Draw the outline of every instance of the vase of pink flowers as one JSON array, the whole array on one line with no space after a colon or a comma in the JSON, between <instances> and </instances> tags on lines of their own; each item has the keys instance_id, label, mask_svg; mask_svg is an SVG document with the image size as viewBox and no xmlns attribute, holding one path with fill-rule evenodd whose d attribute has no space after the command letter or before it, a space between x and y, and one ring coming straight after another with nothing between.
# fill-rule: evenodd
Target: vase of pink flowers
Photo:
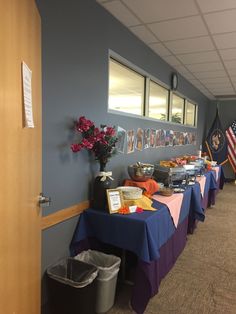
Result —
<instances>
[{"instance_id":1,"label":"vase of pink flowers","mask_svg":"<svg viewBox=\"0 0 236 314\"><path fill-rule=\"evenodd\" d=\"M96 127L92 121L87 119L82 115L75 123L75 131L81 134L81 139L79 143L72 144L71 147L72 151L76 153L84 149L85 149L91 152L99 163L100 167L100 171L94 182L93 193L93 199L92 204L93 208L103 210L107 207L106 190L111 187L112 177L112 173L106 171L106 165L109 160L116 152L115 146L118 139L116 135L116 132L114 127L103 125L100 126L100 128Z\"/></svg>"}]
</instances>

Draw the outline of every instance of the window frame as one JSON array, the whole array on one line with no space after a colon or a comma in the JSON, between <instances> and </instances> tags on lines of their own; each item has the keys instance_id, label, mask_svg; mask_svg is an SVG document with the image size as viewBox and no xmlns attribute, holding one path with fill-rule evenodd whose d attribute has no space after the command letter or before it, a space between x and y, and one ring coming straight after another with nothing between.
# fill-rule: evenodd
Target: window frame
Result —
<instances>
[{"instance_id":1,"label":"window frame","mask_svg":"<svg viewBox=\"0 0 236 314\"><path fill-rule=\"evenodd\" d=\"M147 99L146 113L146 117L151 118L149 119L154 119L154 120L159 122L159 121L167 123L169 122L169 113L170 95L170 89L167 87L163 86L163 84L160 84L157 80L150 77L149 78L149 83ZM164 89L168 92L167 101L167 106L166 118L167 119L163 120L149 116L149 112L150 104L149 102L150 98L150 83L152 82L160 87Z\"/></svg>"},{"instance_id":2,"label":"window frame","mask_svg":"<svg viewBox=\"0 0 236 314\"><path fill-rule=\"evenodd\" d=\"M151 121L156 121L159 123L166 123L185 127L186 128L197 128L198 118L198 108L199 106L197 102L190 99L178 91L172 91L171 86L164 83L152 75L145 71L126 59L115 52L109 49L108 58L108 84L107 93L108 97L107 102L107 112L109 113L116 114L124 116L132 117L136 117ZM144 94L142 98L143 102L142 107L141 114L130 113L128 112L116 110L109 108L109 80L110 76L109 65L110 59L112 59L116 62L129 69L144 77ZM151 80L155 83L168 91L167 120L162 120L152 117L148 117L149 111L150 84ZM172 104L173 94L176 95L184 100L183 117L183 122L179 123L173 122L171 120ZM194 126L186 124L186 107L187 101L195 105L194 118Z\"/></svg>"},{"instance_id":3,"label":"window frame","mask_svg":"<svg viewBox=\"0 0 236 314\"><path fill-rule=\"evenodd\" d=\"M196 125L196 117L197 107L196 103L193 102L187 99L186 98L185 113L185 117L184 124L187 126L191 127L195 127ZM187 123L187 114L188 104L189 104L193 105L194 109L193 115L194 113L193 121L193 125Z\"/></svg>"},{"instance_id":4,"label":"window frame","mask_svg":"<svg viewBox=\"0 0 236 314\"><path fill-rule=\"evenodd\" d=\"M130 66L125 64L119 60L118 60L112 56L110 56L109 59L108 71L109 75L108 82L108 112L113 112L111 113L117 112L115 113L119 112L122 114L140 117L142 117L144 116L145 108L145 101L146 79L146 75L145 75L137 70ZM142 100L140 111L140 114L129 112L124 111L120 110L116 110L111 108L109 108L109 101L110 93L109 95L110 90L109 86L110 72L110 61L112 61L118 64L126 70L128 70L135 73L143 78L143 91L141 100Z\"/></svg>"},{"instance_id":5,"label":"window frame","mask_svg":"<svg viewBox=\"0 0 236 314\"><path fill-rule=\"evenodd\" d=\"M169 104L169 109L170 107L169 114L169 122L173 123L177 125L186 125L184 124L185 118L185 106L186 98L185 98L180 94L175 91L176 92L172 92L171 101ZM174 95L182 99L183 99L183 110L181 120L183 122L179 123L171 121L172 115L173 99L173 97Z\"/></svg>"}]
</instances>

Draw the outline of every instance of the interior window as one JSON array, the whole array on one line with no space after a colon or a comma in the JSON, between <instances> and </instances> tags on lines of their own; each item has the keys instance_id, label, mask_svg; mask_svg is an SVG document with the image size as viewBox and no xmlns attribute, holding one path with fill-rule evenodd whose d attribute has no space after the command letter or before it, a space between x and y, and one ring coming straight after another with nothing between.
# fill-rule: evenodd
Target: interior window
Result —
<instances>
[{"instance_id":1,"label":"interior window","mask_svg":"<svg viewBox=\"0 0 236 314\"><path fill-rule=\"evenodd\" d=\"M186 103L185 121L185 123L186 125L195 126L196 107L196 105L188 101Z\"/></svg>"},{"instance_id":2,"label":"interior window","mask_svg":"<svg viewBox=\"0 0 236 314\"><path fill-rule=\"evenodd\" d=\"M148 116L150 117L165 121L168 120L168 107L169 91L158 84L152 81L150 81L149 92L149 97Z\"/></svg>"},{"instance_id":3,"label":"interior window","mask_svg":"<svg viewBox=\"0 0 236 314\"><path fill-rule=\"evenodd\" d=\"M173 122L183 124L184 110L184 98L181 97L176 95L177 94L173 94L172 97L172 103L171 108L170 121Z\"/></svg>"},{"instance_id":4,"label":"interior window","mask_svg":"<svg viewBox=\"0 0 236 314\"><path fill-rule=\"evenodd\" d=\"M122 64L111 58L110 57L109 68L109 109L139 115L143 115L144 109L144 95L145 81L145 77L126 66Z\"/></svg>"},{"instance_id":5,"label":"interior window","mask_svg":"<svg viewBox=\"0 0 236 314\"><path fill-rule=\"evenodd\" d=\"M176 92L172 91L156 82L154 76L153 78L143 70L132 64L120 57L116 61L116 57L110 56L109 61L109 83L108 110L111 112L120 112L126 114L133 114L143 117L147 117L161 121L168 121L193 127L197 127L198 106Z\"/></svg>"}]
</instances>

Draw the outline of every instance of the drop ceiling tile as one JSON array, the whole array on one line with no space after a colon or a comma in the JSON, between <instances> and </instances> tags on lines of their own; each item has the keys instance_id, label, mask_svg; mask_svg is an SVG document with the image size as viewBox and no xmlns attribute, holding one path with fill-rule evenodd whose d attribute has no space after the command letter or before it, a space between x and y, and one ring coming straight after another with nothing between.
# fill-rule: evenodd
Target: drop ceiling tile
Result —
<instances>
[{"instance_id":1,"label":"drop ceiling tile","mask_svg":"<svg viewBox=\"0 0 236 314\"><path fill-rule=\"evenodd\" d=\"M199 83L199 80L195 78L190 78L189 81L190 82L193 84L195 84Z\"/></svg>"},{"instance_id":2,"label":"drop ceiling tile","mask_svg":"<svg viewBox=\"0 0 236 314\"><path fill-rule=\"evenodd\" d=\"M229 49L219 50L221 56L224 61L229 60L236 59L236 48L231 48L233 49Z\"/></svg>"},{"instance_id":3,"label":"drop ceiling tile","mask_svg":"<svg viewBox=\"0 0 236 314\"><path fill-rule=\"evenodd\" d=\"M236 8L236 1L234 0L197 0L197 1L202 12L206 13L207 12L217 11L222 10L234 8Z\"/></svg>"},{"instance_id":4,"label":"drop ceiling tile","mask_svg":"<svg viewBox=\"0 0 236 314\"><path fill-rule=\"evenodd\" d=\"M169 64L173 66L181 65L180 61L174 56L166 56L162 58Z\"/></svg>"},{"instance_id":5,"label":"drop ceiling tile","mask_svg":"<svg viewBox=\"0 0 236 314\"><path fill-rule=\"evenodd\" d=\"M185 64L192 64L208 62L220 61L220 59L216 51L205 51L207 52L202 52L186 54L177 55L178 59Z\"/></svg>"},{"instance_id":6,"label":"drop ceiling tile","mask_svg":"<svg viewBox=\"0 0 236 314\"><path fill-rule=\"evenodd\" d=\"M230 76L235 76L236 74L236 69L235 68L233 69L228 69L228 72Z\"/></svg>"},{"instance_id":7,"label":"drop ceiling tile","mask_svg":"<svg viewBox=\"0 0 236 314\"><path fill-rule=\"evenodd\" d=\"M210 88L209 91L210 91L214 94L225 94L227 93L232 94L233 92L233 87L229 88Z\"/></svg>"},{"instance_id":8,"label":"drop ceiling tile","mask_svg":"<svg viewBox=\"0 0 236 314\"><path fill-rule=\"evenodd\" d=\"M233 85L236 90L236 82L234 83L233 84Z\"/></svg>"},{"instance_id":9,"label":"drop ceiling tile","mask_svg":"<svg viewBox=\"0 0 236 314\"><path fill-rule=\"evenodd\" d=\"M211 100L216 100L215 96L213 94L207 93L205 93L203 94Z\"/></svg>"},{"instance_id":10,"label":"drop ceiling tile","mask_svg":"<svg viewBox=\"0 0 236 314\"><path fill-rule=\"evenodd\" d=\"M199 79L210 78L227 77L227 75L225 71L224 70L220 70L218 71L213 71L203 72L195 73L194 76Z\"/></svg>"},{"instance_id":11,"label":"drop ceiling tile","mask_svg":"<svg viewBox=\"0 0 236 314\"><path fill-rule=\"evenodd\" d=\"M210 93L210 91L203 86L196 86L201 92L206 93Z\"/></svg>"},{"instance_id":12,"label":"drop ceiling tile","mask_svg":"<svg viewBox=\"0 0 236 314\"><path fill-rule=\"evenodd\" d=\"M138 37L146 43L148 44L151 43L158 42L157 38L148 30L146 26L142 25L140 25L136 26L130 27L130 30Z\"/></svg>"},{"instance_id":13,"label":"drop ceiling tile","mask_svg":"<svg viewBox=\"0 0 236 314\"><path fill-rule=\"evenodd\" d=\"M216 100L226 97L227 97L228 100L229 95L234 95L234 92L233 94L219 93L214 93L215 97Z\"/></svg>"},{"instance_id":14,"label":"drop ceiling tile","mask_svg":"<svg viewBox=\"0 0 236 314\"><path fill-rule=\"evenodd\" d=\"M209 93L209 90L203 85L199 83L197 83L193 85L195 86L195 87L201 90L208 90Z\"/></svg>"},{"instance_id":15,"label":"drop ceiling tile","mask_svg":"<svg viewBox=\"0 0 236 314\"><path fill-rule=\"evenodd\" d=\"M201 79L200 81L204 84L208 84L213 83L217 84L218 82L218 84L222 83L223 84L228 83L230 82L228 77L227 76L225 77L213 78Z\"/></svg>"},{"instance_id":16,"label":"drop ceiling tile","mask_svg":"<svg viewBox=\"0 0 236 314\"><path fill-rule=\"evenodd\" d=\"M193 84L195 85L195 86L199 88L206 88L205 85L200 82L197 82Z\"/></svg>"},{"instance_id":17,"label":"drop ceiling tile","mask_svg":"<svg viewBox=\"0 0 236 314\"><path fill-rule=\"evenodd\" d=\"M230 32L236 31L236 22L235 24L236 16L236 9L226 11L211 13L203 15L208 26L210 31L212 34L216 34Z\"/></svg>"},{"instance_id":18,"label":"drop ceiling tile","mask_svg":"<svg viewBox=\"0 0 236 314\"><path fill-rule=\"evenodd\" d=\"M190 17L172 20L150 24L149 25L150 28L158 38L162 41L174 40L179 39L188 38L207 35L209 33L208 32L200 16L193 16L195 17Z\"/></svg>"},{"instance_id":19,"label":"drop ceiling tile","mask_svg":"<svg viewBox=\"0 0 236 314\"><path fill-rule=\"evenodd\" d=\"M186 66L181 65L177 65L175 66L174 66L176 70L180 73L184 75L184 74L188 74L190 72L184 67Z\"/></svg>"},{"instance_id":20,"label":"drop ceiling tile","mask_svg":"<svg viewBox=\"0 0 236 314\"><path fill-rule=\"evenodd\" d=\"M190 71L194 73L201 72L203 72L215 70L222 70L224 69L222 63L220 62L210 62L206 63L194 64L186 65L186 66L189 70Z\"/></svg>"},{"instance_id":21,"label":"drop ceiling tile","mask_svg":"<svg viewBox=\"0 0 236 314\"><path fill-rule=\"evenodd\" d=\"M135 15L130 12L120 1L116 0L113 1L104 3L101 4L113 15L122 23L127 26L131 26L135 25L140 24L140 22L135 16Z\"/></svg>"},{"instance_id":22,"label":"drop ceiling tile","mask_svg":"<svg viewBox=\"0 0 236 314\"><path fill-rule=\"evenodd\" d=\"M229 88L225 89L210 89L211 92L215 95L228 95L233 94L235 93L233 88Z\"/></svg>"},{"instance_id":23,"label":"drop ceiling tile","mask_svg":"<svg viewBox=\"0 0 236 314\"><path fill-rule=\"evenodd\" d=\"M232 88L232 84L230 83L207 83L209 84L204 84L206 88L211 89L218 89L216 88L221 89Z\"/></svg>"},{"instance_id":24,"label":"drop ceiling tile","mask_svg":"<svg viewBox=\"0 0 236 314\"><path fill-rule=\"evenodd\" d=\"M163 57L166 56L170 56L171 54L171 52L166 48L165 47L162 43L153 43L155 44L150 44L149 47L156 52L159 56Z\"/></svg>"},{"instance_id":25,"label":"drop ceiling tile","mask_svg":"<svg viewBox=\"0 0 236 314\"><path fill-rule=\"evenodd\" d=\"M185 39L174 41L170 41L165 43L166 46L175 54L191 53L196 52L207 51L214 50L214 47L211 41L210 37L206 36L202 37L201 37L189 39Z\"/></svg>"},{"instance_id":26,"label":"drop ceiling tile","mask_svg":"<svg viewBox=\"0 0 236 314\"><path fill-rule=\"evenodd\" d=\"M213 35L213 38L218 49L236 48L236 32L231 33L223 34Z\"/></svg>"},{"instance_id":27,"label":"drop ceiling tile","mask_svg":"<svg viewBox=\"0 0 236 314\"><path fill-rule=\"evenodd\" d=\"M178 0L178 4L173 9L173 0L124 0L125 4L145 23L149 23L153 22L162 21L168 19L176 18L198 14L197 8L193 0Z\"/></svg>"},{"instance_id":28,"label":"drop ceiling tile","mask_svg":"<svg viewBox=\"0 0 236 314\"><path fill-rule=\"evenodd\" d=\"M227 69L235 69L236 67L236 60L227 60L229 61L225 61L224 63Z\"/></svg>"},{"instance_id":29,"label":"drop ceiling tile","mask_svg":"<svg viewBox=\"0 0 236 314\"><path fill-rule=\"evenodd\" d=\"M214 96L208 89L204 88L199 88L199 89L203 94L212 99L216 98Z\"/></svg>"},{"instance_id":30,"label":"drop ceiling tile","mask_svg":"<svg viewBox=\"0 0 236 314\"><path fill-rule=\"evenodd\" d=\"M186 73L182 75L188 80L196 80L194 75L189 72L190 73Z\"/></svg>"}]
</instances>

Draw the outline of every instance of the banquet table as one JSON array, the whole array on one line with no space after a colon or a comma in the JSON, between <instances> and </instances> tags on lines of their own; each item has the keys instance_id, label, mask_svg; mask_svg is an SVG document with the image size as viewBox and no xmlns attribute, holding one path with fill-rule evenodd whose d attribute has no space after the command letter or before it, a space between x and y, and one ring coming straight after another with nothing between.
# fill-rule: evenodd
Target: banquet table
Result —
<instances>
[{"instance_id":1,"label":"banquet table","mask_svg":"<svg viewBox=\"0 0 236 314\"><path fill-rule=\"evenodd\" d=\"M70 245L71 256L74 256L82 250L90 248L97 249L97 242L103 243L107 245L111 245L135 254L138 260L135 275L131 298L131 305L134 311L138 314L143 314L150 298L157 293L161 281L173 266L178 257L184 248L186 243L188 228L188 222L190 213L195 220L204 221L205 216L202 204L201 193L199 183L191 186L187 187L183 194L183 198L177 228L174 224L168 208L165 204L159 202L154 199L152 206L158 210L154 211L144 211L141 213L133 213L129 215L114 214L110 214L102 210L101 211L90 208L85 211L81 214ZM213 186L211 180L213 180L210 174L206 174L206 182L205 187L206 191Z\"/></svg>"},{"instance_id":2,"label":"banquet table","mask_svg":"<svg viewBox=\"0 0 236 314\"><path fill-rule=\"evenodd\" d=\"M189 212L188 231L188 233L193 233L199 219L197 218L199 218L192 209L192 206L195 206L197 202L199 207L199 203L200 203L203 210L205 213L206 208L215 205L216 198L217 192L218 194L219 189L223 189L225 179L222 167L217 165L218 171L212 170L205 173L206 180L203 195L199 194L196 189L193 190L192 201L192 205ZM217 172L217 177L216 175Z\"/></svg>"}]
</instances>

